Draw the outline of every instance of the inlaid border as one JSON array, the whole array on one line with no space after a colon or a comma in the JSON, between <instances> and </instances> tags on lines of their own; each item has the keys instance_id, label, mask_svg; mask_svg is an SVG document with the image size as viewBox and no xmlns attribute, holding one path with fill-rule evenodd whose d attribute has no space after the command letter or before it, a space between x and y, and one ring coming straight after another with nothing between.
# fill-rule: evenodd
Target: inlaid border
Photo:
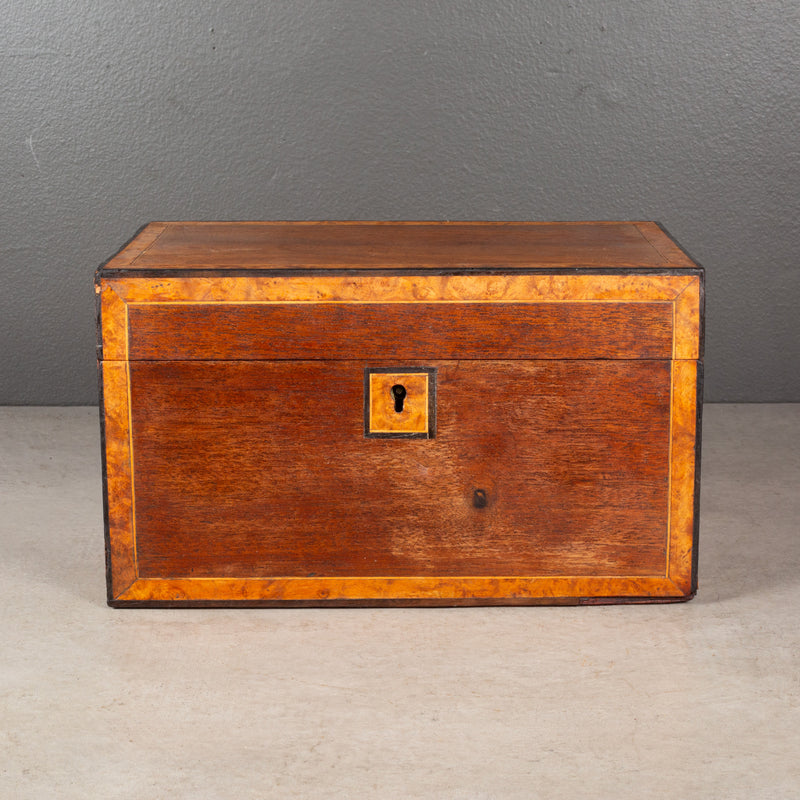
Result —
<instances>
[{"instance_id":1,"label":"inlaid border","mask_svg":"<svg viewBox=\"0 0 800 800\"><path fill-rule=\"evenodd\" d=\"M560 577L423 577L385 577L247 578L139 579L114 599L120 604L149 602L163 604L176 604L218 600L257 604L261 601L284 603L308 602L319 605L337 601L359 602L381 600L437 601L454 604L500 599L518 603L587 598L645 598L684 599L684 593L677 585L661 576L605 577Z\"/></svg>"},{"instance_id":2,"label":"inlaid border","mask_svg":"<svg viewBox=\"0 0 800 800\"><path fill-rule=\"evenodd\" d=\"M667 572L666 576L673 581L687 594L693 591L693 558L695 547L695 526L696 454L695 449L698 414L698 395L697 390L698 366L696 361L677 360L672 362L670 428L671 432L670 453L670 495Z\"/></svg>"},{"instance_id":3,"label":"inlaid border","mask_svg":"<svg viewBox=\"0 0 800 800\"><path fill-rule=\"evenodd\" d=\"M106 509L107 539L107 557L109 562L108 587L109 599L118 596L138 578L135 535L133 459L131 439L128 365L124 362L102 362L100 378L102 387L104 437Z\"/></svg>"},{"instance_id":4,"label":"inlaid border","mask_svg":"<svg viewBox=\"0 0 800 800\"><path fill-rule=\"evenodd\" d=\"M101 278L98 285L103 361L101 370L107 498L108 596L110 605L310 605L376 603L441 604L526 603L656 601L689 599L695 590L696 552L696 441L699 400L697 394L700 345L702 286L698 275L489 275L324 276L173 278ZM234 303L381 303L414 302L669 302L673 309L673 353L670 410L669 502L665 573L658 576L399 577L191 579L139 579L136 560L134 483L131 426L127 307L131 304Z\"/></svg>"},{"instance_id":5,"label":"inlaid border","mask_svg":"<svg viewBox=\"0 0 800 800\"><path fill-rule=\"evenodd\" d=\"M435 438L436 430L436 391L437 369L429 367L366 367L364 371L364 438L387 438L428 439ZM372 396L371 375L380 373L389 374L423 374L427 375L426 390L427 420L427 430L418 432L378 430L372 427L371 412L371 400Z\"/></svg>"},{"instance_id":6,"label":"inlaid border","mask_svg":"<svg viewBox=\"0 0 800 800\"><path fill-rule=\"evenodd\" d=\"M699 359L701 283L698 275L425 275L392 276L336 276L141 278L101 278L96 290L101 294L102 352L106 360L127 360L127 305L227 304L380 303L475 303L644 302L671 303L673 311L673 359Z\"/></svg>"}]
</instances>

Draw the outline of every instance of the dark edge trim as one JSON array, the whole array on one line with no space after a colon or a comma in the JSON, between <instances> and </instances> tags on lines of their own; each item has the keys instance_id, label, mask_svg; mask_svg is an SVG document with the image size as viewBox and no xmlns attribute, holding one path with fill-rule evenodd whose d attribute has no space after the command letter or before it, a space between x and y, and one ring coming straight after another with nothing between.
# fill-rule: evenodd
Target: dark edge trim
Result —
<instances>
[{"instance_id":1,"label":"dark edge trim","mask_svg":"<svg viewBox=\"0 0 800 800\"><path fill-rule=\"evenodd\" d=\"M697 361L697 398L696 405L697 409L695 439L695 467L693 544L692 549L692 561L691 596L692 598L698 590L699 538L700 506L701 472L702 430L702 420L704 385L704 365L702 361Z\"/></svg>"},{"instance_id":2,"label":"dark edge trim","mask_svg":"<svg viewBox=\"0 0 800 800\"><path fill-rule=\"evenodd\" d=\"M494 598L402 598L322 600L318 599L298 600L183 600L158 601L138 600L115 600L108 603L113 608L180 608L184 609L201 608L370 608L415 607L470 607L493 606L572 606L660 604L685 602L692 599L692 595L677 597L624 596L602 597L547 597L525 598L512 597Z\"/></svg>"},{"instance_id":3,"label":"dark edge trim","mask_svg":"<svg viewBox=\"0 0 800 800\"><path fill-rule=\"evenodd\" d=\"M110 274L126 270L106 270L106 265L114 259L138 237L149 225L153 224L154 221L150 221L143 224L107 259L98 266L95 271L95 283L96 285L101 277L108 277Z\"/></svg>"},{"instance_id":4,"label":"dark edge trim","mask_svg":"<svg viewBox=\"0 0 800 800\"><path fill-rule=\"evenodd\" d=\"M684 603L694 598L695 592L693 591L687 595L663 597L637 597L633 596L593 597L580 598L579 603L581 605L644 604L661 604Z\"/></svg>"},{"instance_id":5,"label":"dark edge trim","mask_svg":"<svg viewBox=\"0 0 800 800\"><path fill-rule=\"evenodd\" d=\"M400 276L419 275L446 276L493 275L497 274L506 275L639 275L662 276L700 274L703 269L681 268L652 268L632 267L618 268L596 267L542 267L536 268L500 266L436 268L421 266L412 266L404 268L312 268L308 267L272 268L184 268L178 269L162 268L132 268L104 269L101 265L102 278L129 277L153 278L210 277L261 277L366 276Z\"/></svg>"},{"instance_id":6,"label":"dark edge trim","mask_svg":"<svg viewBox=\"0 0 800 800\"><path fill-rule=\"evenodd\" d=\"M108 492L106 446L105 409L103 387L103 361L97 361L100 433L101 455L102 490L103 513L104 523L105 566L106 577L107 599L108 605L112 605L114 599L112 593L112 573Z\"/></svg>"},{"instance_id":7,"label":"dark edge trim","mask_svg":"<svg viewBox=\"0 0 800 800\"><path fill-rule=\"evenodd\" d=\"M436 399L437 367L413 367L391 366L389 367L365 367L364 372L364 438L419 439L431 439L436 437ZM373 373L394 373L394 372L417 373L427 373L429 377L428 390L428 433L387 432L375 433L369 431L369 376Z\"/></svg>"},{"instance_id":8,"label":"dark edge trim","mask_svg":"<svg viewBox=\"0 0 800 800\"><path fill-rule=\"evenodd\" d=\"M699 315L699 343L698 352L700 361L704 360L705 342L705 272L702 268L699 276L700 284L700 296L699 300L700 304Z\"/></svg>"}]
</instances>

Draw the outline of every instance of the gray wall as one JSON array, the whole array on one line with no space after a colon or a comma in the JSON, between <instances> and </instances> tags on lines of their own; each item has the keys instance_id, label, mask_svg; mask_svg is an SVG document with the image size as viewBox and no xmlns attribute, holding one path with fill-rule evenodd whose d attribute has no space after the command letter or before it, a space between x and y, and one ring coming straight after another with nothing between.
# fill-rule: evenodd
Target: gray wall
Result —
<instances>
[{"instance_id":1,"label":"gray wall","mask_svg":"<svg viewBox=\"0 0 800 800\"><path fill-rule=\"evenodd\" d=\"M706 399L712 401L800 401L799 97L800 3L786 2L487 0L476 1L242 2L211 0L60 2L53 0L0 0L0 403L67 404L95 402L92 273L140 224L151 219L358 219L659 219L707 269Z\"/></svg>"}]
</instances>

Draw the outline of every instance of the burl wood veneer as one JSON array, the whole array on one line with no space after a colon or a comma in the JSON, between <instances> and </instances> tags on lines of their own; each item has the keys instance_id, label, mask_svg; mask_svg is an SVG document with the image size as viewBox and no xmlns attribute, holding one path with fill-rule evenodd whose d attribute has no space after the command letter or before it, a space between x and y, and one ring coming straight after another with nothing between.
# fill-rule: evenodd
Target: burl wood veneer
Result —
<instances>
[{"instance_id":1,"label":"burl wood veneer","mask_svg":"<svg viewBox=\"0 0 800 800\"><path fill-rule=\"evenodd\" d=\"M113 606L406 604L445 605L679 601L696 592L703 292L703 271L654 223L204 223L150 223L97 272L108 588L108 602Z\"/></svg>"}]
</instances>

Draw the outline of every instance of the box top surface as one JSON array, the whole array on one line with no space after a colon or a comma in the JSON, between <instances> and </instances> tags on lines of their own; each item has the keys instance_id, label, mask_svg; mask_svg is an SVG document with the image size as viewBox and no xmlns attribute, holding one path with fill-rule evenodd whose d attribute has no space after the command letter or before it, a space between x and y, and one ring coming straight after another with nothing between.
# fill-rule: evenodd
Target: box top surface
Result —
<instances>
[{"instance_id":1,"label":"box top surface","mask_svg":"<svg viewBox=\"0 0 800 800\"><path fill-rule=\"evenodd\" d=\"M164 271L354 270L563 269L602 269L667 270L697 268L696 264L656 222L631 222L152 222L141 229L136 236L99 270L100 276L121 272L146 275Z\"/></svg>"}]
</instances>

